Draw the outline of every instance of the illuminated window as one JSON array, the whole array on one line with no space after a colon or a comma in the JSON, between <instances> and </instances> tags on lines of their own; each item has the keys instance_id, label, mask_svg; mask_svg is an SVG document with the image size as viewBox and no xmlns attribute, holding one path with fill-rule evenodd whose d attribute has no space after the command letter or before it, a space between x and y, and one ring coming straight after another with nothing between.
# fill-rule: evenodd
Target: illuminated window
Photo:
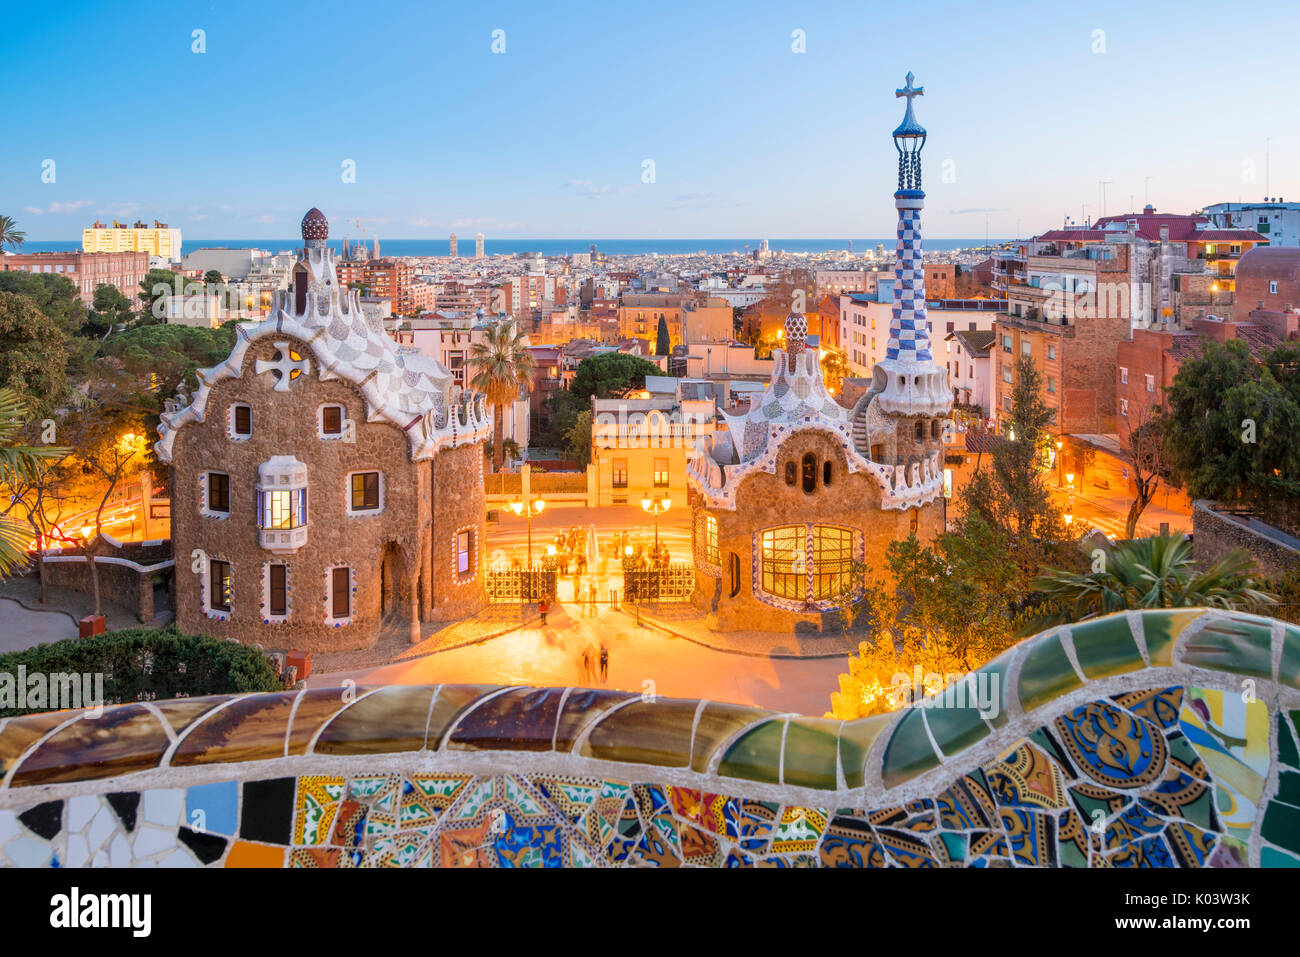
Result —
<instances>
[{"instance_id":1,"label":"illuminated window","mask_svg":"<svg viewBox=\"0 0 1300 957\"><path fill-rule=\"evenodd\" d=\"M720 565L720 556L718 538L718 524L715 516L704 515L702 525L702 546L705 562L712 565Z\"/></svg>"},{"instance_id":2,"label":"illuminated window","mask_svg":"<svg viewBox=\"0 0 1300 957\"><path fill-rule=\"evenodd\" d=\"M818 525L813 527L813 598L819 600L829 600L837 597L848 587L851 576L852 548L852 531L845 528Z\"/></svg>"},{"instance_id":3,"label":"illuminated window","mask_svg":"<svg viewBox=\"0 0 1300 957\"><path fill-rule=\"evenodd\" d=\"M298 528L307 524L307 494L305 488L291 489L257 490L257 505L260 528L280 530Z\"/></svg>"},{"instance_id":4,"label":"illuminated window","mask_svg":"<svg viewBox=\"0 0 1300 957\"><path fill-rule=\"evenodd\" d=\"M790 525L764 530L761 534L761 547L762 557L761 578L763 590L774 596L802 600L806 597L807 586L805 573L807 544L805 525Z\"/></svg>"},{"instance_id":5,"label":"illuminated window","mask_svg":"<svg viewBox=\"0 0 1300 957\"><path fill-rule=\"evenodd\" d=\"M628 487L628 460L625 458L618 458L613 460L612 469L612 484L614 488L620 488L624 489Z\"/></svg>"},{"instance_id":6,"label":"illuminated window","mask_svg":"<svg viewBox=\"0 0 1300 957\"><path fill-rule=\"evenodd\" d=\"M209 574L209 609L216 611L230 612L232 605L232 584L231 567L228 562L212 559L210 563Z\"/></svg>"},{"instance_id":7,"label":"illuminated window","mask_svg":"<svg viewBox=\"0 0 1300 957\"><path fill-rule=\"evenodd\" d=\"M669 485L669 460L666 458L655 458L654 463L653 483L656 488L667 488Z\"/></svg>"},{"instance_id":8,"label":"illuminated window","mask_svg":"<svg viewBox=\"0 0 1300 957\"><path fill-rule=\"evenodd\" d=\"M457 533L456 540L456 567L457 575L463 577L467 576L471 573L473 565L472 556L472 535L470 530L465 530Z\"/></svg>"},{"instance_id":9,"label":"illuminated window","mask_svg":"<svg viewBox=\"0 0 1300 957\"><path fill-rule=\"evenodd\" d=\"M350 477L350 510L354 512L379 510L381 503L381 489L380 472L354 472Z\"/></svg>"}]
</instances>

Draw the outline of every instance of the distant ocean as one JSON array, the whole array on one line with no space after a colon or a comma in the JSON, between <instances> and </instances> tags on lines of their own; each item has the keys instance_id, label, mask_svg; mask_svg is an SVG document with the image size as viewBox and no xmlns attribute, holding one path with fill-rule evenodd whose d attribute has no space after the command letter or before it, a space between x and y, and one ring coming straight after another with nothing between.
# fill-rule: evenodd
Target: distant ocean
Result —
<instances>
[{"instance_id":1,"label":"distant ocean","mask_svg":"<svg viewBox=\"0 0 1300 957\"><path fill-rule=\"evenodd\" d=\"M515 255L538 252L549 258L588 252L594 242L599 253L612 256L679 255L703 252L710 255L739 254L758 249L761 239L489 239L485 240L485 255ZM302 247L302 239L193 239L185 236L182 245L182 254L208 247L257 248L276 253ZM431 257L449 255L448 239L388 239L380 236L380 254L390 256ZM849 239L768 239L769 247L774 252L815 254L849 250ZM1002 240L964 239L925 239L924 248L935 251L982 247ZM80 240L62 241L28 240L19 251L29 253L74 251L80 248ZM896 248L896 238L885 239L852 239L852 250L857 256L873 250L881 243L889 254ZM459 237L458 251L461 258L471 258L474 253L474 236ZM329 245L341 251L342 240L330 240Z\"/></svg>"}]
</instances>

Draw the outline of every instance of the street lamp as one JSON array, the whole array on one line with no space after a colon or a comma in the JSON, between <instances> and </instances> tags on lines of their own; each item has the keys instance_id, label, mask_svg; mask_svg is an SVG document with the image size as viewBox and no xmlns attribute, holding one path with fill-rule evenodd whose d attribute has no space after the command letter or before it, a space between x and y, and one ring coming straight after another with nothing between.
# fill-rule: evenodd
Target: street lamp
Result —
<instances>
[{"instance_id":1,"label":"street lamp","mask_svg":"<svg viewBox=\"0 0 1300 957\"><path fill-rule=\"evenodd\" d=\"M658 521L659 515L667 512L671 506L671 500L669 496L665 495L657 499L647 495L641 501L641 505L644 511L654 516L655 539L655 552L656 560L659 552Z\"/></svg>"},{"instance_id":2,"label":"street lamp","mask_svg":"<svg viewBox=\"0 0 1300 957\"><path fill-rule=\"evenodd\" d=\"M511 510L518 516L527 515L528 527L527 547L528 565L532 569L531 550L531 519L536 515L540 515L544 508L544 501L539 497L525 502L518 499L510 503Z\"/></svg>"},{"instance_id":3,"label":"street lamp","mask_svg":"<svg viewBox=\"0 0 1300 957\"><path fill-rule=\"evenodd\" d=\"M1058 488L1062 486L1063 453L1063 439L1058 439L1055 443L1057 451L1058 477Z\"/></svg>"}]
</instances>

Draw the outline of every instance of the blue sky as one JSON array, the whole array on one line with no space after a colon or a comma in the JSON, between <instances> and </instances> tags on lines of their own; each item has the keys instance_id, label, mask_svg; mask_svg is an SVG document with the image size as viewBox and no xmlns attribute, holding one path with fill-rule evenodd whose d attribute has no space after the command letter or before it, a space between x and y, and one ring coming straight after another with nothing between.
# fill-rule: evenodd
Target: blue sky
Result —
<instances>
[{"instance_id":1,"label":"blue sky","mask_svg":"<svg viewBox=\"0 0 1300 957\"><path fill-rule=\"evenodd\" d=\"M93 218L161 218L195 239L294 237L303 210L317 204L334 223L360 216L382 238L485 234L505 238L885 237L894 231L895 156L889 135L903 113L893 93L910 69L925 90L916 112L931 133L925 152L926 234L940 238L1024 234L1099 211L1099 180L1107 180L1107 213L1144 201L1174 212L1265 194L1265 139L1271 137L1271 194L1300 200L1299 60L1282 40L1300 33L1300 3L1262 0L1243 12L1221 2L1032 3L719 3L707 2L489 3L65 3L54 6L9 0L0 37L0 89L4 90L0 207L35 239L74 239ZM42 182L42 162L55 160L55 183ZM343 161L355 161L356 182L342 183ZM197 29L205 30L206 53L191 52ZM641 182L645 159L654 160L655 183ZM804 31L806 53L792 52L794 30ZM505 54L491 52L497 29L505 31Z\"/></svg>"}]
</instances>

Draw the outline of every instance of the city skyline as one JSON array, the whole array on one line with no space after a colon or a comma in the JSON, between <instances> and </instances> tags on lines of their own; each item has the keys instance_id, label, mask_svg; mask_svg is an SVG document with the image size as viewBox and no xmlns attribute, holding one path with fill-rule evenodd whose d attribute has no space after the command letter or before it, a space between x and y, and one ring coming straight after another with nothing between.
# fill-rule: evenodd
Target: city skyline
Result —
<instances>
[{"instance_id":1,"label":"city skyline","mask_svg":"<svg viewBox=\"0 0 1300 957\"><path fill-rule=\"evenodd\" d=\"M128 4L109 12L74 3L78 16L53 23L33 8L13 11L1 42L13 148L0 159L10 207L32 241L72 240L92 219L161 219L192 236L289 237L304 206L328 207L337 223L361 217L370 235L403 239L445 238L452 231L522 240L572 236L683 239L741 236L890 236L893 211L879 194L892 181L892 150L880 148L897 104L870 91L895 87L908 68L926 88L922 112L942 134L931 141L925 164L932 238L1022 235L1102 213L1122 213L1149 203L1181 213L1220 201L1300 196L1293 163L1300 137L1280 124L1300 70L1294 62L1251 61L1251 86L1206 80L1207 59L1186 54L1207 41L1194 10L1162 3L1140 10L1111 5L1079 14L1008 8L992 28L985 13L945 4L928 11L926 44L904 52L882 41L909 22L906 9L861 10L838 3L812 12L766 3L728 14L670 4L653 15L576 3L553 15L520 4L436 12L402 4L390 14L410 29L383 31L340 4L319 4L319 17L281 22L249 4L194 10ZM86 95L82 72L50 72L49 45L87 66L139 37L147 22L152 81L141 92L136 71L100 71L89 108L74 123L52 124L51 113ZM1234 135L1210 152L1203 145L1208 118L1232 116ZM1252 41L1245 27L1216 24L1216 46ZM1273 3L1270 20L1282 33L1300 14ZM426 72L391 68L414 58L429 64ZM250 43L247 22L257 11L258 41ZM1090 124L1114 133L1087 135Z\"/></svg>"}]
</instances>

